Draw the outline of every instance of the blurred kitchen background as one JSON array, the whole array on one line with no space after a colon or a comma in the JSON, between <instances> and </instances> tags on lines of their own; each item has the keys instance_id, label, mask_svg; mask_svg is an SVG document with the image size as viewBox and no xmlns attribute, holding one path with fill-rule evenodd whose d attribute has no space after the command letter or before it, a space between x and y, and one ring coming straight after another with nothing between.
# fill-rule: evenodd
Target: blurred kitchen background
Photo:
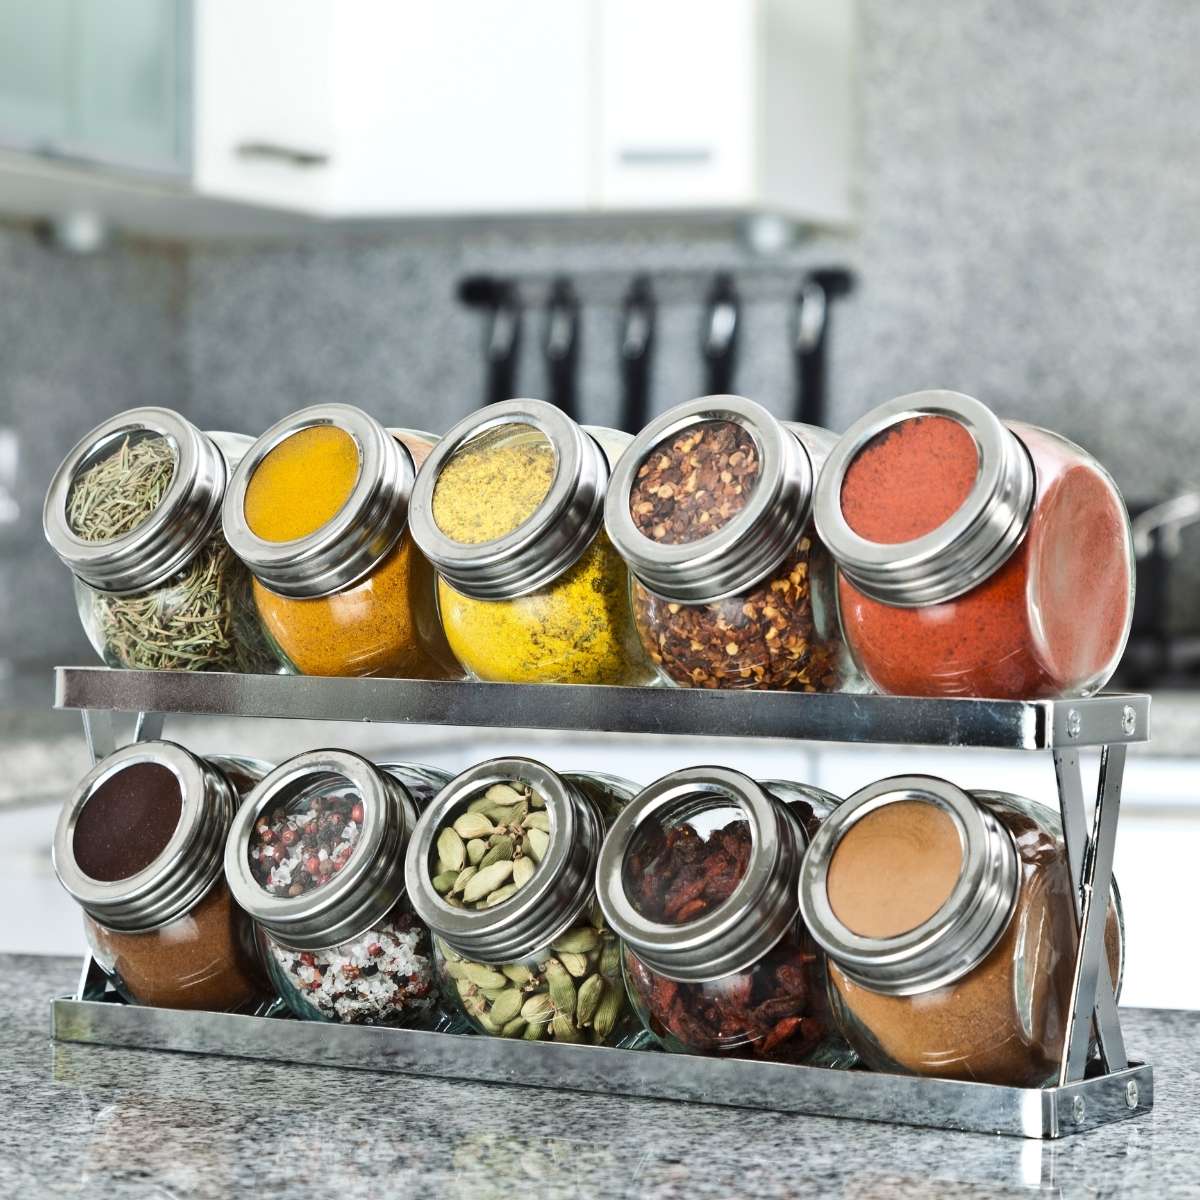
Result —
<instances>
[{"instance_id":1,"label":"blurred kitchen background","mask_svg":"<svg viewBox=\"0 0 1200 1200\"><path fill-rule=\"evenodd\" d=\"M88 763L74 714L49 712L53 663L94 661L77 624L68 577L41 537L41 495L58 460L88 427L123 407L164 403L206 428L257 432L289 411L324 399L355 403L392 423L440 430L487 399L512 394L555 399L592 424L629 424L704 391L732 390L839 430L873 404L920 387L954 388L1076 439L1109 466L1139 518L1139 616L1120 684L1154 690L1154 744L1131 758L1117 863L1131 926L1127 1002L1200 1007L1200 982L1175 968L1173 930L1194 902L1184 883L1200 850L1200 604L1200 428L1193 391L1200 361L1200 8L1186 0L1079 1L921 0L444 0L432 6L350 0L0 0L0 754L0 841L10 850L0 886L0 949L71 950L81 945L77 918L48 871L55 806ZM646 782L673 766L719 758L757 774L807 778L843 793L895 769L922 769L1054 800L1051 764L1018 756L639 741L169 719L166 733L197 747L279 755L329 741L457 766L512 748L562 765L604 764Z\"/></svg>"}]
</instances>

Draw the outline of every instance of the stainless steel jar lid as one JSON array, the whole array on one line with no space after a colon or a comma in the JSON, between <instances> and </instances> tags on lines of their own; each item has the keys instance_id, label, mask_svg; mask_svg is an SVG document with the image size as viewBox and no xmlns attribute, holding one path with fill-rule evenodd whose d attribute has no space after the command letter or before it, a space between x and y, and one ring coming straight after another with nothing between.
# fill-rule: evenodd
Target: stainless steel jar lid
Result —
<instances>
[{"instance_id":1,"label":"stainless steel jar lid","mask_svg":"<svg viewBox=\"0 0 1200 1200\"><path fill-rule=\"evenodd\" d=\"M410 842L406 864L407 894L419 916L449 947L472 959L488 963L505 963L520 960L544 948L583 914L594 897L594 872L604 832L604 822L598 807L574 782L571 774L560 774L538 761L512 756L479 764L455 777L425 810ZM548 850L529 881L507 900L481 911L451 906L434 890L430 868L439 831L493 784L512 782L525 783L542 797L551 823Z\"/></svg>"},{"instance_id":2,"label":"stainless steel jar lid","mask_svg":"<svg viewBox=\"0 0 1200 1200\"><path fill-rule=\"evenodd\" d=\"M891 777L865 787L842 803L819 828L804 859L799 888L800 911L814 939L849 978L874 991L891 995L913 995L951 984L973 970L991 950L1008 925L1016 905L1020 885L1019 860L1011 834L995 816L968 793L940 778L915 775ZM936 806L954 821L963 847L962 871L950 894L936 913L910 931L891 937L867 937L854 933L833 913L827 889L829 865L841 840L865 815L904 800Z\"/></svg>"},{"instance_id":3,"label":"stainless steel jar lid","mask_svg":"<svg viewBox=\"0 0 1200 1200\"><path fill-rule=\"evenodd\" d=\"M913 607L946 601L967 593L999 568L1020 544L1032 507L1036 481L1032 461L1022 442L980 401L952 391L931 390L908 394L877 407L849 428L832 452L817 485L813 512L818 532L842 571L864 594L896 607ZM913 540L893 544L873 542L854 532L844 517L841 501L842 487L850 465L871 440L904 421L927 416L943 416L963 426L974 440L979 459L977 479L959 509L939 527Z\"/></svg>"},{"instance_id":4,"label":"stainless steel jar lid","mask_svg":"<svg viewBox=\"0 0 1200 1200\"><path fill-rule=\"evenodd\" d=\"M235 554L267 588L285 597L315 598L334 594L367 575L392 548L405 530L415 469L409 450L375 419L355 406L333 403L311 406L282 419L265 432L245 454L230 481L221 514L225 536ZM341 509L322 526L303 537L283 542L271 541L257 536L250 528L243 510L249 481L264 459L283 442L300 431L321 426L332 426L351 436L358 448L358 477Z\"/></svg>"},{"instance_id":5,"label":"stainless steel jar lid","mask_svg":"<svg viewBox=\"0 0 1200 1200\"><path fill-rule=\"evenodd\" d=\"M798 913L795 884L806 842L805 832L786 804L772 796L764 787L738 771L719 767L698 767L672 772L645 788L619 815L603 844L596 874L598 900L610 927L652 970L682 983L711 981L746 969L771 949L792 928ZM752 847L746 871L726 901L695 920L678 925L655 922L642 915L627 896L624 876L625 860L643 824L685 818L698 806L712 808L714 800L740 809L751 831Z\"/></svg>"},{"instance_id":6,"label":"stainless steel jar lid","mask_svg":"<svg viewBox=\"0 0 1200 1200\"><path fill-rule=\"evenodd\" d=\"M745 591L769 576L796 548L810 519L814 468L801 438L802 427L787 428L758 403L740 396L713 395L677 405L651 422L637 435L614 469L604 510L607 535L637 578L651 591L667 599L690 604L710 603ZM657 445L690 427L710 422L728 422L742 427L754 441L761 467L745 507L715 532L691 541L674 544L659 543L640 532L630 512L630 496L640 468Z\"/></svg>"},{"instance_id":7,"label":"stainless steel jar lid","mask_svg":"<svg viewBox=\"0 0 1200 1200\"><path fill-rule=\"evenodd\" d=\"M184 568L218 529L227 476L226 460L213 440L176 412L160 407L142 407L121 412L96 426L75 445L53 475L44 503L43 526L48 543L67 567L91 587L111 593L134 593L156 587ZM74 483L83 472L117 450L123 438L153 435L167 440L175 454L175 470L162 501L139 526L115 538L90 543L72 531L66 514Z\"/></svg>"},{"instance_id":8,"label":"stainless steel jar lid","mask_svg":"<svg viewBox=\"0 0 1200 1200\"><path fill-rule=\"evenodd\" d=\"M417 807L405 786L396 775L347 750L323 749L303 753L278 766L249 794L235 815L223 853L225 874L235 901L277 942L295 950L326 949L358 936L386 916L404 894L404 853L417 819ZM310 799L333 790L353 790L363 808L363 826L345 868L317 887L297 896L274 896L259 884L251 871L249 851L255 825L265 810L299 799Z\"/></svg>"},{"instance_id":9,"label":"stainless steel jar lid","mask_svg":"<svg viewBox=\"0 0 1200 1200\"><path fill-rule=\"evenodd\" d=\"M505 600L528 594L549 584L578 561L602 526L604 501L609 472L607 457L597 442L561 410L540 400L515 399L493 404L458 421L438 443L418 472L411 505L410 524L414 541L446 581L464 595L482 600ZM446 464L471 440L503 426L529 426L548 439L556 458L555 475L546 496L526 521L500 538L477 544L458 542L443 532L433 517L433 497L438 478Z\"/></svg>"},{"instance_id":10,"label":"stainless steel jar lid","mask_svg":"<svg viewBox=\"0 0 1200 1200\"><path fill-rule=\"evenodd\" d=\"M103 927L122 932L146 932L162 927L187 913L220 877L227 832L237 806L237 793L224 774L207 761L168 741L151 741L126 745L97 764L81 781L60 812L52 850L53 865L61 884L77 903ZM150 864L130 877L109 882L98 881L85 874L76 863L74 847L75 826L87 802L110 779L133 766L145 763L155 764L170 770L179 784L181 807L178 823L166 845Z\"/></svg>"}]
</instances>

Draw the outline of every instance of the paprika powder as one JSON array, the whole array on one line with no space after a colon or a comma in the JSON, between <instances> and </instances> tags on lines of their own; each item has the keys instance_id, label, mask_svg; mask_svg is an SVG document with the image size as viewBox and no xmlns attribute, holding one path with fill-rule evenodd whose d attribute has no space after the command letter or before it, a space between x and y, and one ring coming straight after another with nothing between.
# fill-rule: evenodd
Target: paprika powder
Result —
<instances>
[{"instance_id":1,"label":"paprika powder","mask_svg":"<svg viewBox=\"0 0 1200 1200\"><path fill-rule=\"evenodd\" d=\"M626 944L625 971L631 997L646 1029L668 1050L682 1053L747 1055L781 1061L848 1065L851 1056L836 1035L826 996L824 958L799 919L795 883L808 834L837 799L816 789L778 782L759 784L735 771L706 766L672 773L644 790L618 818L603 848L597 873L600 903L610 925Z\"/></svg>"},{"instance_id":2,"label":"paprika powder","mask_svg":"<svg viewBox=\"0 0 1200 1200\"><path fill-rule=\"evenodd\" d=\"M1128 514L1111 476L1085 451L1051 431L1018 422L1002 422L977 400L956 393L932 391L905 396L879 407L850 428L838 444L817 487L816 524L839 567L838 600L845 637L861 670L879 690L892 694L1034 699L1091 694L1109 679L1126 644L1133 612L1134 559Z\"/></svg>"}]
</instances>

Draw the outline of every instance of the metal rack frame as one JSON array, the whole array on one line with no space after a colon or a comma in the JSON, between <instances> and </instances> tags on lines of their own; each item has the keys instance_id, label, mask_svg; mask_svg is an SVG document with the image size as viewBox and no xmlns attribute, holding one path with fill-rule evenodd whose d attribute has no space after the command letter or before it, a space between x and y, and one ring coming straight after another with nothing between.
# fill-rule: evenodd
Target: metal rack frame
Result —
<instances>
[{"instance_id":1,"label":"metal rack frame","mask_svg":"<svg viewBox=\"0 0 1200 1200\"><path fill-rule=\"evenodd\" d=\"M555 1087L1053 1139L1145 1112L1153 1105L1152 1069L1127 1057L1103 945L1127 746L1149 737L1149 696L1113 695L1058 701L1017 701L532 685L121 671L61 666L55 675L55 708L80 710L94 761L115 749L113 712L135 713L134 741L160 737L166 713L608 732L1005 749L1051 753L1081 936L1074 967L1065 1049L1055 1085L1023 1088L722 1058L715 1059L540 1042L464 1041L464 1035L307 1023L261 1017L139 1008L116 1003L96 965L87 959L76 996L52 1002L52 1032L58 1040L234 1056ZM1078 751L1100 749L1099 783L1089 829ZM1099 1057L1090 1055L1093 1029Z\"/></svg>"}]
</instances>

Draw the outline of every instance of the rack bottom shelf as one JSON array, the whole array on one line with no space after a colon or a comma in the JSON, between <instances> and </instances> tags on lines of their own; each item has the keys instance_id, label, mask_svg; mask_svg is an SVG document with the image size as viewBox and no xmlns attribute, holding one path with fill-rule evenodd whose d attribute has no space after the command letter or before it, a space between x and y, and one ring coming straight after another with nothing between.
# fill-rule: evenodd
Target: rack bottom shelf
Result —
<instances>
[{"instance_id":1,"label":"rack bottom shelf","mask_svg":"<svg viewBox=\"0 0 1200 1200\"><path fill-rule=\"evenodd\" d=\"M1084 1131L1148 1111L1153 1103L1152 1069L1144 1063L1063 1087L1031 1089L729 1059L715 1059L626 1050L356 1026L329 1025L251 1016L141 1008L99 1000L55 999L51 1011L52 1034L57 1041L235 1057L631 1096L1048 1139Z\"/></svg>"}]
</instances>

